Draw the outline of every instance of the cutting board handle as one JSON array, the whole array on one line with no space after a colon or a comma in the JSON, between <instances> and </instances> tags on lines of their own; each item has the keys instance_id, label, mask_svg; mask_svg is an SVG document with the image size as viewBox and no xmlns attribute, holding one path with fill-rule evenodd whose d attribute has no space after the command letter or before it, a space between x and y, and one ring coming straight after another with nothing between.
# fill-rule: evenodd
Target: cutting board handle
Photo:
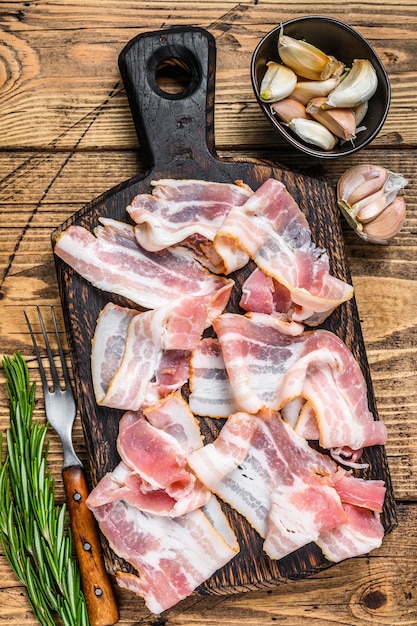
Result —
<instances>
[{"instance_id":1,"label":"cutting board handle","mask_svg":"<svg viewBox=\"0 0 417 626\"><path fill-rule=\"evenodd\" d=\"M170 29L141 34L129 42L119 55L119 66L126 90L141 149L149 166L157 170L164 170L166 165L172 170L187 159L200 160L203 167L207 168L207 158L214 157L214 120L215 44L213 36L204 29L196 27L177 27ZM175 92L160 79L171 70L182 75L183 81Z\"/></svg>"}]
</instances>

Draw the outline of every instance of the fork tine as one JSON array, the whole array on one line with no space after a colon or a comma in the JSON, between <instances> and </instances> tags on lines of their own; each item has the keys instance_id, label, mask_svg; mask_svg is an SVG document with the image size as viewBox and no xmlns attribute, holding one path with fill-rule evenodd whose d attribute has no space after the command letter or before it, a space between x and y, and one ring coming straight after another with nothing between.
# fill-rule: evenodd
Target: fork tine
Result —
<instances>
[{"instance_id":1,"label":"fork tine","mask_svg":"<svg viewBox=\"0 0 417 626\"><path fill-rule=\"evenodd\" d=\"M24 311L24 314L29 331L31 336L32 342L38 363L41 379L42 384L45 394L47 390L49 391L47 380L40 353L34 333L31 324L27 315L26 311Z\"/></svg>"},{"instance_id":2,"label":"fork tine","mask_svg":"<svg viewBox=\"0 0 417 626\"><path fill-rule=\"evenodd\" d=\"M43 320L39 306L37 306L37 310L41 328L47 353L50 369L54 390L60 388L59 380L50 345L48 337Z\"/></svg>"},{"instance_id":3,"label":"fork tine","mask_svg":"<svg viewBox=\"0 0 417 626\"><path fill-rule=\"evenodd\" d=\"M58 327L53 305L51 307L52 318L55 331L60 359L65 385L65 389L71 387L68 370L66 364L64 355L62 345L59 334Z\"/></svg>"}]
</instances>

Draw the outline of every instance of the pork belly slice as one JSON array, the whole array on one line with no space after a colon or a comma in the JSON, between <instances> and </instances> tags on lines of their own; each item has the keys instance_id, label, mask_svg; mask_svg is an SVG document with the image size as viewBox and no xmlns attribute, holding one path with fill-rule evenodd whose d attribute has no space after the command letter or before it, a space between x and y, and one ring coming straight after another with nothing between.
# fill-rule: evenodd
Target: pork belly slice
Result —
<instances>
[{"instance_id":1,"label":"pork belly slice","mask_svg":"<svg viewBox=\"0 0 417 626\"><path fill-rule=\"evenodd\" d=\"M326 558L333 562L339 562L347 558L368 554L372 550L377 548L381 545L384 534L384 529L380 521L379 514L362 507L356 506L349 504L343 504L347 518L346 522L338 527L322 533L317 542Z\"/></svg>"},{"instance_id":2,"label":"pork belly slice","mask_svg":"<svg viewBox=\"0 0 417 626\"><path fill-rule=\"evenodd\" d=\"M263 271L257 267L249 276L242 285L242 296L240 301L240 305L246 312L264 313L273 316L284 332L295 335L301 333L304 329L304 324L314 327L322 323L328 316L331 311L317 312L304 306L299 305L294 302L291 297L291 291L284 285L278 282L276 279L266 275Z\"/></svg>"},{"instance_id":3,"label":"pork belly slice","mask_svg":"<svg viewBox=\"0 0 417 626\"><path fill-rule=\"evenodd\" d=\"M189 464L202 482L244 516L264 539L264 550L273 558L278 559L319 538L321 532L345 523L346 518L339 495L331 484L337 469L336 464L328 457L314 450L283 421L278 412L266 410L255 416L243 413L229 417L217 440L192 453L188 458Z\"/></svg>"},{"instance_id":4,"label":"pork belly slice","mask_svg":"<svg viewBox=\"0 0 417 626\"><path fill-rule=\"evenodd\" d=\"M213 315L223 309L227 302L233 285L233 281L210 273L197 262L192 251L181 247L171 248L158 253L150 253L141 248L135 239L133 227L123 222L102 218L102 225L95 229L95 236L87 230L79 226L73 225L67 228L60 236L55 245L54 252L80 275L94 286L104 291L118 294L145 308L152 309L169 304L174 299L189 295L213 295Z\"/></svg>"},{"instance_id":5,"label":"pork belly slice","mask_svg":"<svg viewBox=\"0 0 417 626\"><path fill-rule=\"evenodd\" d=\"M114 552L132 565L138 572L138 576L121 572L117 573L116 579L119 585L135 592L144 598L146 605L152 613L158 614L190 595L197 587L234 557L239 550L236 539L229 526L228 535L234 537L231 546L223 537L202 508L175 518L148 514L122 501L118 501L92 509L102 531ZM219 524L220 530L226 522L222 519Z\"/></svg>"},{"instance_id":6,"label":"pork belly slice","mask_svg":"<svg viewBox=\"0 0 417 626\"><path fill-rule=\"evenodd\" d=\"M198 343L205 329L209 325L212 312L213 299L211 295L193 297L186 296L160 308L141 313L109 302L99 315L92 344L92 379L96 400L99 405L126 410L138 410L141 406L155 403L159 399L180 388L189 379L189 360L191 352Z\"/></svg>"},{"instance_id":7,"label":"pork belly slice","mask_svg":"<svg viewBox=\"0 0 417 626\"><path fill-rule=\"evenodd\" d=\"M116 501L120 499L145 512L175 517L199 508L207 504L212 494L195 476L187 465L186 456L203 445L199 426L186 401L178 394L173 393L146 410L137 412L127 411L120 420L117 447L122 461L113 471L106 474L90 493L86 503L92 508Z\"/></svg>"},{"instance_id":8,"label":"pork belly slice","mask_svg":"<svg viewBox=\"0 0 417 626\"><path fill-rule=\"evenodd\" d=\"M219 418L226 418L240 409L235 399L229 381L219 341L214 338L203 338L193 351L190 359L189 400L189 406L193 413L197 415Z\"/></svg>"},{"instance_id":9,"label":"pork belly slice","mask_svg":"<svg viewBox=\"0 0 417 626\"><path fill-rule=\"evenodd\" d=\"M353 294L353 288L345 282L331 275L329 271L329 260L326 251L316 246L312 240L311 233L307 220L295 201L282 183L274 179L267 179L242 207L233 207L227 215L214 240L214 246L220 256L224 259L227 272L235 271L243 266L234 264L233 250L238 247L251 258L264 273L277 281L288 289L295 304L305 309L304 315L311 316L316 313L328 314L343 302L351 298Z\"/></svg>"},{"instance_id":10,"label":"pork belly slice","mask_svg":"<svg viewBox=\"0 0 417 626\"><path fill-rule=\"evenodd\" d=\"M151 182L152 188L152 194L138 194L127 208L127 211L135 223L135 235L138 242L146 251L158 251L181 242L187 238L196 234L212 241L227 214L232 206L239 206L245 203L252 193L247 187L239 184L220 183L201 180L184 180L163 179Z\"/></svg>"},{"instance_id":11,"label":"pork belly slice","mask_svg":"<svg viewBox=\"0 0 417 626\"><path fill-rule=\"evenodd\" d=\"M278 410L296 398L305 398L316 415L320 446L327 449L349 447L355 451L371 445L384 444L386 440L386 429L383 423L375 420L368 407L367 389L365 380L358 364L347 347L335 334L320 329L306 332L298 336L286 335L279 331L268 315L256 314L250 317L226 313L218 317L213 323L220 345L234 399L240 409L254 414L265 407Z\"/></svg>"}]
</instances>

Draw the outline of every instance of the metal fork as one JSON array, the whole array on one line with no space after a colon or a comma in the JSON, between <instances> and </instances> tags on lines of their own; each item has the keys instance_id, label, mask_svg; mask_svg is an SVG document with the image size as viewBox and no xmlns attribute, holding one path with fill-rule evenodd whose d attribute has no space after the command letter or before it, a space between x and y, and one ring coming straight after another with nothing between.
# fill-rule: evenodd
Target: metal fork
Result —
<instances>
[{"instance_id":1,"label":"metal fork","mask_svg":"<svg viewBox=\"0 0 417 626\"><path fill-rule=\"evenodd\" d=\"M93 515L86 505L88 490L84 468L74 449L72 439L72 430L77 411L74 397L60 339L54 308L51 305L51 312L63 377L63 387L60 381L43 319L39 306L37 310L41 329L46 350L52 382L52 388L48 383L39 348L29 318L24 310L24 313L39 366L45 404L46 418L60 437L63 448L63 460L62 473L74 544L80 571L81 579L91 626L111 626L119 620L118 609L110 579L105 568L97 525Z\"/></svg>"}]
</instances>

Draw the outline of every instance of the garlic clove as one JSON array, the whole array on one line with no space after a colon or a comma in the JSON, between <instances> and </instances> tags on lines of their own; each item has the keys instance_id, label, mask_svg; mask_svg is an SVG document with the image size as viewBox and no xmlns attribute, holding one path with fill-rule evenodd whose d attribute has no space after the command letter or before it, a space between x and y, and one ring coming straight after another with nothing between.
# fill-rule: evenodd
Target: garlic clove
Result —
<instances>
[{"instance_id":1,"label":"garlic clove","mask_svg":"<svg viewBox=\"0 0 417 626\"><path fill-rule=\"evenodd\" d=\"M328 129L318 122L314 120L299 118L294 118L286 125L306 143L315 145L327 151L332 149L337 144L337 137L331 133Z\"/></svg>"},{"instance_id":2,"label":"garlic clove","mask_svg":"<svg viewBox=\"0 0 417 626\"><path fill-rule=\"evenodd\" d=\"M312 99L317 97L326 96L340 83L340 77L332 77L326 80L299 80L291 94L291 98L300 102L305 105Z\"/></svg>"},{"instance_id":3,"label":"garlic clove","mask_svg":"<svg viewBox=\"0 0 417 626\"><path fill-rule=\"evenodd\" d=\"M365 240L377 243L386 244L392 238L399 233L405 223L406 211L406 205L404 196L400 195L395 198L385 209L380 215L368 223L363 225L362 235Z\"/></svg>"},{"instance_id":4,"label":"garlic clove","mask_svg":"<svg viewBox=\"0 0 417 626\"><path fill-rule=\"evenodd\" d=\"M313 45L305 41L296 39L283 34L283 28L281 28L278 43L278 52L283 63L287 66L294 70L295 73L305 78L316 80L324 80L330 77L342 74L345 65L333 57L329 56Z\"/></svg>"},{"instance_id":5,"label":"garlic clove","mask_svg":"<svg viewBox=\"0 0 417 626\"><path fill-rule=\"evenodd\" d=\"M352 140L356 138L356 120L353 111L348 108L344 108L328 109L324 110L321 108L326 99L325 97L319 97L312 100L306 105L306 110L314 119L322 124L335 135L340 138L347 141Z\"/></svg>"},{"instance_id":6,"label":"garlic clove","mask_svg":"<svg viewBox=\"0 0 417 626\"><path fill-rule=\"evenodd\" d=\"M363 199L368 197L380 189L384 184L389 174L385 168L371 164L356 165L345 171L339 179L337 189L338 200L346 204L349 208L353 207L356 203Z\"/></svg>"},{"instance_id":7,"label":"garlic clove","mask_svg":"<svg viewBox=\"0 0 417 626\"><path fill-rule=\"evenodd\" d=\"M387 205L386 197L382 188L375 193L368 197L361 200L352 207L352 213L362 224L370 221L377 217L384 210Z\"/></svg>"},{"instance_id":8,"label":"garlic clove","mask_svg":"<svg viewBox=\"0 0 417 626\"><path fill-rule=\"evenodd\" d=\"M295 87L297 80L295 73L287 66L271 61L267 63L267 69L260 86L260 98L265 102L274 102L288 97Z\"/></svg>"},{"instance_id":9,"label":"garlic clove","mask_svg":"<svg viewBox=\"0 0 417 626\"><path fill-rule=\"evenodd\" d=\"M374 94L378 85L378 79L374 68L369 60L365 59L357 59L353 62L352 67L341 81L339 85L328 95L327 100L324 106L327 108L340 107L346 107L351 108L356 107L369 100Z\"/></svg>"},{"instance_id":10,"label":"garlic clove","mask_svg":"<svg viewBox=\"0 0 417 626\"><path fill-rule=\"evenodd\" d=\"M296 100L290 98L286 98L271 104L271 108L272 112L276 114L283 122L288 123L295 118L301 118L310 119L310 116L307 114L305 106Z\"/></svg>"},{"instance_id":11,"label":"garlic clove","mask_svg":"<svg viewBox=\"0 0 417 626\"><path fill-rule=\"evenodd\" d=\"M364 119L368 110L369 106L369 100L367 100L352 109L355 116L356 121L356 125L359 126Z\"/></svg>"}]
</instances>

